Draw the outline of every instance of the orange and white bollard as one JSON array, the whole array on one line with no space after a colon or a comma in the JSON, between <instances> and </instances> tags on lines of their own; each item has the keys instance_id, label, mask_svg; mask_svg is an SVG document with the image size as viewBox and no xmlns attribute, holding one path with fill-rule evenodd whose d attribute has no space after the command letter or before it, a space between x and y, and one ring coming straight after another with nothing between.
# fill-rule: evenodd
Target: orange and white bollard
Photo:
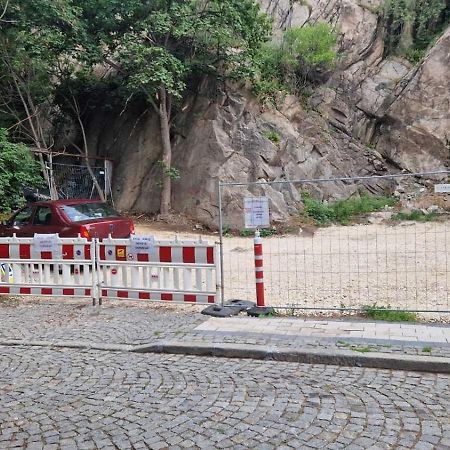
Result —
<instances>
[{"instance_id":1,"label":"orange and white bollard","mask_svg":"<svg viewBox=\"0 0 450 450\"><path fill-rule=\"evenodd\" d=\"M265 307L264 288L264 283L263 260L263 250L262 241L259 230L255 230L254 245L255 269L256 294L257 302L257 307Z\"/></svg>"}]
</instances>

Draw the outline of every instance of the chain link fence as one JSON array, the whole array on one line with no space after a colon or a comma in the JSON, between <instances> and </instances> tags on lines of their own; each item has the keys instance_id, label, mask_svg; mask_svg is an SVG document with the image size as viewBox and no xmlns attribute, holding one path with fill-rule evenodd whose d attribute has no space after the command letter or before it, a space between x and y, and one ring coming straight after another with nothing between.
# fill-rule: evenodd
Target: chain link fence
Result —
<instances>
[{"instance_id":1,"label":"chain link fence","mask_svg":"<svg viewBox=\"0 0 450 450\"><path fill-rule=\"evenodd\" d=\"M53 162L51 165L53 178L57 193L60 199L80 198L95 199L100 198L91 175L88 169L85 165L78 165L62 163L57 163ZM101 189L103 190L105 197L111 199L111 169L107 161L101 161L91 167L91 169Z\"/></svg>"},{"instance_id":2,"label":"chain link fence","mask_svg":"<svg viewBox=\"0 0 450 450\"><path fill-rule=\"evenodd\" d=\"M271 226L260 231L263 237L265 295L267 307L329 310L358 310L369 305L387 306L405 310L427 312L450 312L450 269L449 262L450 240L450 195L446 193L434 193L434 184L449 182L449 170L425 173L390 175L379 177L366 177L248 183L220 183L219 189L222 231L222 254L225 299L255 300L255 275L252 237L253 231L244 228L244 198L265 196L269 198Z\"/></svg>"}]
</instances>

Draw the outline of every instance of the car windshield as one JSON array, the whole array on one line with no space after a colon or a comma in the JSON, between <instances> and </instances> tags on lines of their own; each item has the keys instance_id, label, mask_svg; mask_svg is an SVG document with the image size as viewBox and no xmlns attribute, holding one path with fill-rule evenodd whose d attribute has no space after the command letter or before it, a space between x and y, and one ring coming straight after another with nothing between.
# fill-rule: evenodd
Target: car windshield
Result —
<instances>
[{"instance_id":1,"label":"car windshield","mask_svg":"<svg viewBox=\"0 0 450 450\"><path fill-rule=\"evenodd\" d=\"M86 204L81 204L63 205L61 208L64 212L71 222L77 222L94 219L98 219L112 217L119 217L119 214L113 209L107 205L102 203L84 203Z\"/></svg>"}]
</instances>

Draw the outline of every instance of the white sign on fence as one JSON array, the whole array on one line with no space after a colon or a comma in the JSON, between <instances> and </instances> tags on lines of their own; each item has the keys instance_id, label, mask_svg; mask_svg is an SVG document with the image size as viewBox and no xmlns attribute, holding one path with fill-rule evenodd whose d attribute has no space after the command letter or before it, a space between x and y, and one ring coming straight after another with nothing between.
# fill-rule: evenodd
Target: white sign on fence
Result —
<instances>
[{"instance_id":1,"label":"white sign on fence","mask_svg":"<svg viewBox=\"0 0 450 450\"><path fill-rule=\"evenodd\" d=\"M252 228L262 228L270 226L269 199L266 197L248 197L244 199L245 223L245 228L249 229Z\"/></svg>"},{"instance_id":2,"label":"white sign on fence","mask_svg":"<svg viewBox=\"0 0 450 450\"><path fill-rule=\"evenodd\" d=\"M434 187L434 192L437 193L450 193L450 184L436 184Z\"/></svg>"},{"instance_id":3,"label":"white sign on fence","mask_svg":"<svg viewBox=\"0 0 450 450\"><path fill-rule=\"evenodd\" d=\"M58 234L34 234L33 244L35 247L36 251L41 252L56 252L58 249Z\"/></svg>"},{"instance_id":4,"label":"white sign on fence","mask_svg":"<svg viewBox=\"0 0 450 450\"><path fill-rule=\"evenodd\" d=\"M131 239L131 249L132 253L148 253L155 245L155 237L153 236L132 236Z\"/></svg>"}]
</instances>

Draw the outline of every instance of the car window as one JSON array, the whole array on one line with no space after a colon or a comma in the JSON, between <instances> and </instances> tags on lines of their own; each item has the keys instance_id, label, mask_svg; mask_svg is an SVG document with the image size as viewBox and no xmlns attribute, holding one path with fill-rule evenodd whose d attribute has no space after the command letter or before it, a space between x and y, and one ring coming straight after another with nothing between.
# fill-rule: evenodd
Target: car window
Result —
<instances>
[{"instance_id":1,"label":"car window","mask_svg":"<svg viewBox=\"0 0 450 450\"><path fill-rule=\"evenodd\" d=\"M51 224L52 214L51 210L49 207L45 207L41 206L42 207L38 207L34 217L34 224L37 225L49 225Z\"/></svg>"},{"instance_id":2,"label":"car window","mask_svg":"<svg viewBox=\"0 0 450 450\"><path fill-rule=\"evenodd\" d=\"M12 221L12 225L17 226L21 226L30 224L33 211L33 207L26 207L20 211L13 217Z\"/></svg>"},{"instance_id":3,"label":"car window","mask_svg":"<svg viewBox=\"0 0 450 450\"><path fill-rule=\"evenodd\" d=\"M84 204L63 205L61 208L65 214L71 222L78 222L88 220L105 218L112 217L119 217L120 215L113 209L106 204L102 203L88 203Z\"/></svg>"}]
</instances>

